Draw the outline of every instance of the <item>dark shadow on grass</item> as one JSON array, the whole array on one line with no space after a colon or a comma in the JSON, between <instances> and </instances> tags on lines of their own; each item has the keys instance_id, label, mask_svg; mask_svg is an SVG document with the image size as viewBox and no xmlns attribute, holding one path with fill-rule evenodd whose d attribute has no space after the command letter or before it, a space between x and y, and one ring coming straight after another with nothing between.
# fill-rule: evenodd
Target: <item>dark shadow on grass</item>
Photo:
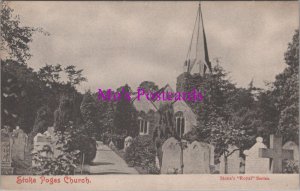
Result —
<instances>
[{"instance_id":1,"label":"dark shadow on grass","mask_svg":"<svg viewBox=\"0 0 300 191\"><path fill-rule=\"evenodd\" d=\"M111 165L115 163L105 162L94 162L90 164L90 166L94 166L103 165Z\"/></svg>"}]
</instances>

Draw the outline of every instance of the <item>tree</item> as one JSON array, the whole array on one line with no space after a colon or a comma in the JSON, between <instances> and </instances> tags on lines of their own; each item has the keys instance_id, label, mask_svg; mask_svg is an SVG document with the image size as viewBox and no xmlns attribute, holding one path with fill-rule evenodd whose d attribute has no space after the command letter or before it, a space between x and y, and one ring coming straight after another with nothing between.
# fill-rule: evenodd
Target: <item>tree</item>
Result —
<instances>
[{"instance_id":1,"label":"tree","mask_svg":"<svg viewBox=\"0 0 300 191\"><path fill-rule=\"evenodd\" d=\"M227 160L229 156L235 152L239 151L243 151L245 148L249 148L249 145L253 145L255 137L247 134L245 129L235 126L233 121L225 121L223 118L216 115L212 114L209 121L201 133L205 132L207 136L203 141L207 142L211 144L215 145L215 150L216 158L219 158L222 154L224 157L225 169L225 173L227 173ZM234 150L230 150L231 145L233 145L237 147L238 148Z\"/></svg>"},{"instance_id":2,"label":"tree","mask_svg":"<svg viewBox=\"0 0 300 191\"><path fill-rule=\"evenodd\" d=\"M25 64L26 60L28 60L31 56L30 52L29 51L29 43L33 40L32 35L33 37L34 32L41 32L46 35L50 34L42 30L44 29L25 26L21 26L19 16L13 16L13 9L10 8L6 3L2 3L1 16L1 48L2 56L4 52L9 55L9 59L12 59L19 62L20 63Z\"/></svg>"},{"instance_id":3,"label":"tree","mask_svg":"<svg viewBox=\"0 0 300 191\"><path fill-rule=\"evenodd\" d=\"M260 122L257 118L255 110L255 100L252 91L256 90L251 81L247 89L243 88L236 88L234 84L228 79L228 75L221 66L218 65L213 68L213 73L205 75L202 79L202 84L195 84L195 88L204 91L204 100L201 102L192 103L191 105L197 113L198 125L185 135L185 139L191 142L195 140L202 141L215 145L216 162L218 162L218 158L222 155L224 156L226 170L227 158L233 153L237 151L242 151L251 147L257 134L257 127L259 127ZM232 145L233 145L239 148L233 151L230 150Z\"/></svg>"},{"instance_id":4,"label":"tree","mask_svg":"<svg viewBox=\"0 0 300 191\"><path fill-rule=\"evenodd\" d=\"M151 136L139 136L135 137L131 145L126 149L125 156L124 156L126 161L128 165L133 166L137 166L147 170L147 174L159 174L159 170L155 165L155 159L156 153L153 141L152 140Z\"/></svg>"},{"instance_id":5,"label":"tree","mask_svg":"<svg viewBox=\"0 0 300 191\"><path fill-rule=\"evenodd\" d=\"M33 132L35 134L40 133L44 133L47 129L47 127L51 126L53 123L53 114L51 112L50 108L47 106L41 106L37 112L36 118L34 124L32 133Z\"/></svg>"},{"instance_id":6,"label":"tree","mask_svg":"<svg viewBox=\"0 0 300 191\"><path fill-rule=\"evenodd\" d=\"M54 83L58 83L58 81L60 78L60 73L62 70L61 65L59 64L55 65L57 66L51 65L45 64L47 65L39 69L38 74L39 78L44 81L51 84Z\"/></svg>"},{"instance_id":7,"label":"tree","mask_svg":"<svg viewBox=\"0 0 300 191\"><path fill-rule=\"evenodd\" d=\"M116 104L116 108L114 121L115 133L118 134L124 134L132 136L136 136L138 132L137 113L134 107L131 102L126 95L130 94L130 87L126 84L125 86L121 88L122 90L120 93L120 99Z\"/></svg>"},{"instance_id":8,"label":"tree","mask_svg":"<svg viewBox=\"0 0 300 191\"><path fill-rule=\"evenodd\" d=\"M25 65L13 60L3 60L1 63L1 75L2 105L1 109L3 113L2 114L2 121L4 125L8 125L11 127L18 125L28 134L32 129L35 118L36 112L43 104L47 103L48 95L44 93L47 92L47 88L44 83L39 80L37 75L32 69Z\"/></svg>"},{"instance_id":9,"label":"tree","mask_svg":"<svg viewBox=\"0 0 300 191\"><path fill-rule=\"evenodd\" d=\"M299 128L298 130L299 124L299 30L296 30L291 43L288 44L288 48L284 55L285 61L287 65L283 72L277 75L275 81L273 85L273 90L272 94L275 98L275 105L280 114L279 113L278 132L283 134L285 140L292 140L298 142L299 132Z\"/></svg>"},{"instance_id":10,"label":"tree","mask_svg":"<svg viewBox=\"0 0 300 191\"><path fill-rule=\"evenodd\" d=\"M145 92L153 92L153 93L158 91L159 89L158 87L154 82L150 81L143 81L139 86L139 88L143 89Z\"/></svg>"},{"instance_id":11,"label":"tree","mask_svg":"<svg viewBox=\"0 0 300 191\"><path fill-rule=\"evenodd\" d=\"M54 115L54 126L56 131L60 131L64 132L66 129L72 118L71 119L72 113L72 100L69 96L65 95L62 95L60 99L59 106L57 110L55 110Z\"/></svg>"},{"instance_id":12,"label":"tree","mask_svg":"<svg viewBox=\"0 0 300 191\"><path fill-rule=\"evenodd\" d=\"M103 132L107 132L111 133L113 132L114 122L114 104L113 102L103 101L102 102L98 101L96 105L97 107L97 116L100 121L100 122L102 125Z\"/></svg>"},{"instance_id":13,"label":"tree","mask_svg":"<svg viewBox=\"0 0 300 191\"><path fill-rule=\"evenodd\" d=\"M86 81L88 80L84 77L82 75L83 70L82 69L80 70L76 70L76 66L72 65L70 65L65 68L64 69L65 73L66 72L68 80L68 83L72 85L70 86L74 86L80 84L82 82Z\"/></svg>"},{"instance_id":14,"label":"tree","mask_svg":"<svg viewBox=\"0 0 300 191\"><path fill-rule=\"evenodd\" d=\"M85 124L85 129L88 135L93 136L95 136L95 134L101 134L102 127L100 123L99 125L99 122L97 114L96 99L95 101L93 96L92 96L90 91L87 91L84 96L80 107L81 113L82 116Z\"/></svg>"},{"instance_id":15,"label":"tree","mask_svg":"<svg viewBox=\"0 0 300 191\"><path fill-rule=\"evenodd\" d=\"M13 16L13 10L6 3L2 3L1 6L1 57L1 99L3 104L1 108L2 116L2 125L12 127L18 125L27 133L31 131L35 117L36 110L40 107L40 102L45 97L38 96L38 91L42 91L44 90L35 73L32 68L26 67L26 62L30 57L31 55L29 51L29 44L32 40L33 34L38 31L48 35L42 29L31 27L21 25L19 16Z\"/></svg>"}]
</instances>

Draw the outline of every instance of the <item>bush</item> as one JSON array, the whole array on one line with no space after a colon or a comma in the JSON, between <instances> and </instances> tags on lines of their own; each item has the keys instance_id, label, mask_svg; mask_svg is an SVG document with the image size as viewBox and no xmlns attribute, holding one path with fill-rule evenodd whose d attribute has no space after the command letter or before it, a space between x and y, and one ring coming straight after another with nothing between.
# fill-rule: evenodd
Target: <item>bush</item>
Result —
<instances>
[{"instance_id":1,"label":"bush","mask_svg":"<svg viewBox=\"0 0 300 191\"><path fill-rule=\"evenodd\" d=\"M41 175L70 175L75 173L75 170L80 163L80 151L76 149L74 149L70 147L70 143L72 140L71 136L67 134L63 134L60 132L58 132L57 135L59 138L57 142L56 143L56 149L60 151L59 155L55 157L52 155L54 154L51 148L51 146L47 145L46 145L40 150L36 151L32 153L33 155L32 159L35 163L37 165L32 168L34 174Z\"/></svg>"},{"instance_id":2,"label":"bush","mask_svg":"<svg viewBox=\"0 0 300 191\"><path fill-rule=\"evenodd\" d=\"M113 133L105 132L107 133L103 133L101 139L102 140L104 144L108 145L110 143L111 139L112 141L118 150L119 149L123 149L124 147L124 143L126 136L125 134L120 135L116 134L111 134Z\"/></svg>"},{"instance_id":3,"label":"bush","mask_svg":"<svg viewBox=\"0 0 300 191\"><path fill-rule=\"evenodd\" d=\"M82 153L84 153L84 164L88 164L91 163L94 158L95 158L97 150L97 144L95 140L85 135L79 134L75 136L70 143L70 146L72 150L78 150Z\"/></svg>"},{"instance_id":4,"label":"bush","mask_svg":"<svg viewBox=\"0 0 300 191\"><path fill-rule=\"evenodd\" d=\"M37 151L33 153L33 159L37 165L33 169L34 174L47 175L67 175L74 174L76 169L82 162L84 153L84 163L89 164L95 158L97 150L96 146L96 141L83 133L82 129L77 129L70 125L63 133L59 131L56 132L56 136L58 139L56 143L56 149L59 150L59 155L55 157L53 155L53 150L50 145L45 145L42 150Z\"/></svg>"},{"instance_id":5,"label":"bush","mask_svg":"<svg viewBox=\"0 0 300 191\"><path fill-rule=\"evenodd\" d=\"M125 160L129 166L136 166L141 167L146 170L150 174L157 174L160 172L159 171L155 165L155 160L156 152L153 141L151 136L139 136L133 139L133 141L129 148L128 147L125 153Z\"/></svg>"},{"instance_id":6,"label":"bush","mask_svg":"<svg viewBox=\"0 0 300 191\"><path fill-rule=\"evenodd\" d=\"M296 174L294 173L299 173L299 168L298 161L290 160L285 160L283 163L283 173L287 173L292 174L292 173Z\"/></svg>"}]
</instances>

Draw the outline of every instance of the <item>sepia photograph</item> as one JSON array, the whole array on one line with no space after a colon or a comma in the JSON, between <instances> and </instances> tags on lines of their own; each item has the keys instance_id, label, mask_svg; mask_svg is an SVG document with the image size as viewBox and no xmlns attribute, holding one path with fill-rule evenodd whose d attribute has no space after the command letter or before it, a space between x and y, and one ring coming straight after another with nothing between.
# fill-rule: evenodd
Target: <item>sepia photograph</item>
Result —
<instances>
[{"instance_id":1,"label":"sepia photograph","mask_svg":"<svg viewBox=\"0 0 300 191\"><path fill-rule=\"evenodd\" d=\"M1 1L1 8L1 181L0 188L6 190L60 190L98 190L234 190L238 189L299 190L299 2L295 1Z\"/></svg>"}]
</instances>

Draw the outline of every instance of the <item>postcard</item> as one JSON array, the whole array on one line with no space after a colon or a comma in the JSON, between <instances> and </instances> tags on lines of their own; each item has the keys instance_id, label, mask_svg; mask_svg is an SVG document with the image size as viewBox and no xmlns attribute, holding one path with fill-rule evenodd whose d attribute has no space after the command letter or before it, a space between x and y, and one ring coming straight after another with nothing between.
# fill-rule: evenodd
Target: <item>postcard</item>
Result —
<instances>
[{"instance_id":1,"label":"postcard","mask_svg":"<svg viewBox=\"0 0 300 191\"><path fill-rule=\"evenodd\" d=\"M299 10L297 1L2 1L1 7L1 190L299 190Z\"/></svg>"}]
</instances>

